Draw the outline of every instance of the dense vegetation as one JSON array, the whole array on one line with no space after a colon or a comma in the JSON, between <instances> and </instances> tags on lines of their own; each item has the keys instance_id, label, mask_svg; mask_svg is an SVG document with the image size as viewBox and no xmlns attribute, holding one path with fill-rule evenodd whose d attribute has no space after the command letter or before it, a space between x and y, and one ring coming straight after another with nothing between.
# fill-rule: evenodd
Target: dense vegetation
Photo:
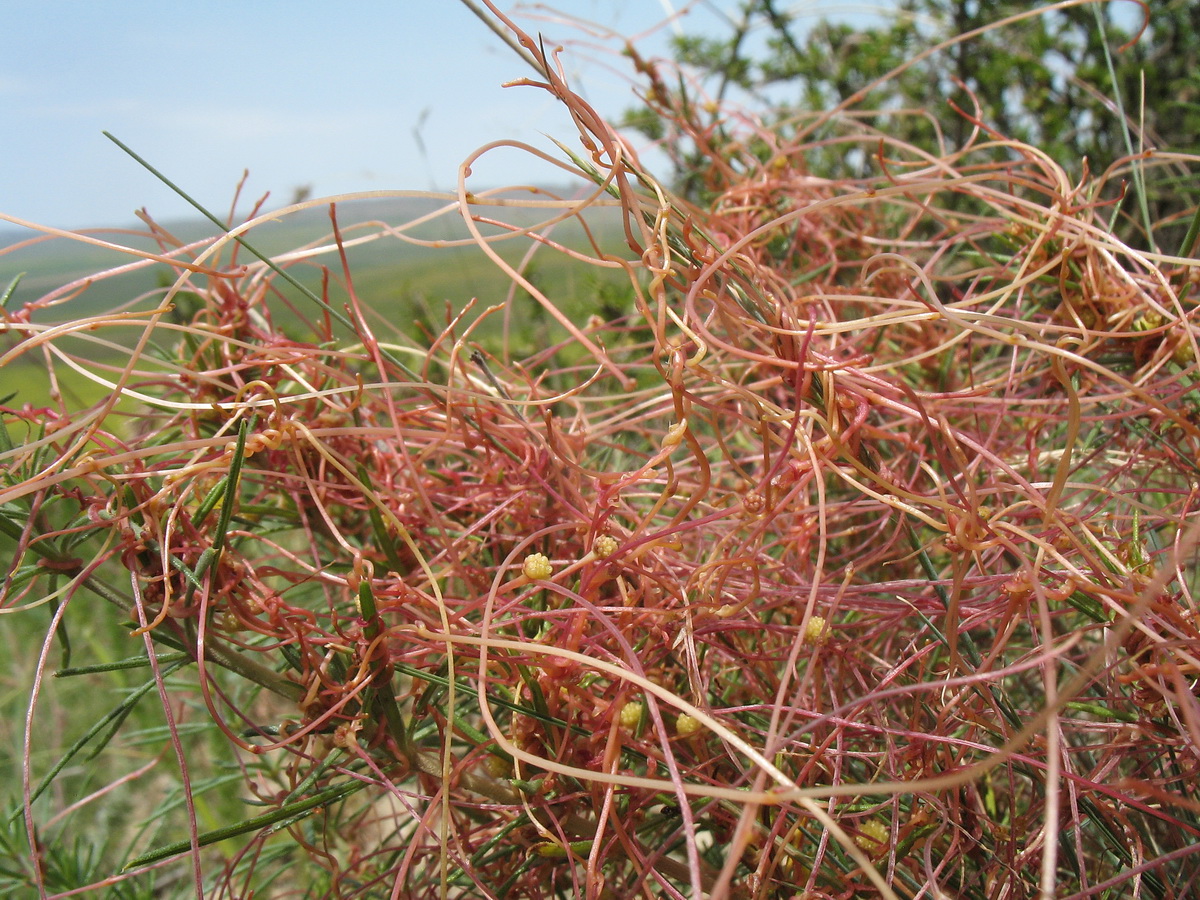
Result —
<instances>
[{"instance_id":1,"label":"dense vegetation","mask_svg":"<svg viewBox=\"0 0 1200 900\"><path fill-rule=\"evenodd\" d=\"M426 898L1188 897L1200 874L1200 703L1198 344L1194 198L1171 185L1197 158L1143 150L1116 23L1082 3L960 40L977 4L911 1L922 17L855 34L822 25L803 43L771 0L748 0L730 39L683 40L679 60L651 60L624 46L646 103L632 120L674 154L675 171L655 174L559 74L552 47L487 5L531 65L531 85L567 106L580 132L547 167L549 184L575 177L577 193L478 189L467 181L408 221L348 220L352 196L305 201L270 218L323 210L327 233L288 251L258 250L266 219L222 223L219 237L186 241L150 222L140 265L172 276L121 308L96 312L85 304L114 268L6 307L2 366L27 378L0 406L0 525L6 562L1 623L9 656L1 737L15 752L1 793L0 888L16 896ZM356 252L399 245L467 249L503 273L506 296L397 310L355 275ZM998 53L1024 61L1017 94L995 90ZM1154 23L1144 62L1189 11L1181 3ZM955 107L937 100L955 76L963 94ZM1083 45L1067 78L1053 58ZM1084 119L1061 114L1071 102L1094 103Z\"/></svg>"}]
</instances>

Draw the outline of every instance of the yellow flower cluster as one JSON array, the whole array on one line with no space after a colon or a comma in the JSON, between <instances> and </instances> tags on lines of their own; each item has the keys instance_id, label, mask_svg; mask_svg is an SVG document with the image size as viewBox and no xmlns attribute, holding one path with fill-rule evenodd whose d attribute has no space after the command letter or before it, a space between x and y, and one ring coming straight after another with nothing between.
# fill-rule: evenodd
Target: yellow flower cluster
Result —
<instances>
[{"instance_id":1,"label":"yellow flower cluster","mask_svg":"<svg viewBox=\"0 0 1200 900\"><path fill-rule=\"evenodd\" d=\"M827 624L826 619L820 616L812 616L806 624L804 632L804 643L817 644L823 642L826 636L825 632Z\"/></svg>"},{"instance_id":2,"label":"yellow flower cluster","mask_svg":"<svg viewBox=\"0 0 1200 900\"><path fill-rule=\"evenodd\" d=\"M600 535L596 539L593 545L593 551L596 557L602 559L611 556L616 550L618 546L618 541L610 535Z\"/></svg>"},{"instance_id":3,"label":"yellow flower cluster","mask_svg":"<svg viewBox=\"0 0 1200 900\"><path fill-rule=\"evenodd\" d=\"M548 579L553 573L553 566L546 555L539 553L534 553L525 558L522 568L523 573L529 580L541 580Z\"/></svg>"},{"instance_id":4,"label":"yellow flower cluster","mask_svg":"<svg viewBox=\"0 0 1200 900\"><path fill-rule=\"evenodd\" d=\"M633 701L625 703L619 714L620 725L627 729L631 729L635 728L641 719L643 711L643 706L642 702Z\"/></svg>"}]
</instances>

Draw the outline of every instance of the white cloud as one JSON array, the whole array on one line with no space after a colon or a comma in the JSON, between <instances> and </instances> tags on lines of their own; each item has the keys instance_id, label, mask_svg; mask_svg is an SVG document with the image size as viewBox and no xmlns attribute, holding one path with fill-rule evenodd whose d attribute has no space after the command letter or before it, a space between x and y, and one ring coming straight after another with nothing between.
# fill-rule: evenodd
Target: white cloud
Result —
<instances>
[{"instance_id":1,"label":"white cloud","mask_svg":"<svg viewBox=\"0 0 1200 900\"><path fill-rule=\"evenodd\" d=\"M0 74L0 95L13 96L18 96L27 95L33 93L33 88L30 82L26 79L3 74Z\"/></svg>"}]
</instances>

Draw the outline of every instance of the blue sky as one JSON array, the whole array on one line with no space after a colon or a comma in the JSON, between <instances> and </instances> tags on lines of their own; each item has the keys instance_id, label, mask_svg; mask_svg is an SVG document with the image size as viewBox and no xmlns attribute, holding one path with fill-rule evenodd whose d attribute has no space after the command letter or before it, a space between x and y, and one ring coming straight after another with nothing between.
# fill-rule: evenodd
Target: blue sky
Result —
<instances>
[{"instance_id":1,"label":"blue sky","mask_svg":"<svg viewBox=\"0 0 1200 900\"><path fill-rule=\"evenodd\" d=\"M368 0L338 5L301 0L212 0L183 4L127 0L116 4L73 0L5 0L5 50L0 56L0 109L4 110L5 134L0 146L0 212L58 227L114 225L133 222L132 211L145 205L156 218L169 219L189 212L183 203L100 134L107 129L214 210L226 210L243 169L250 169L246 197L271 192L271 205L286 203L299 185L310 185L317 196L347 191L452 186L461 159L491 139L520 139L554 150L543 134L572 138L574 133L563 111L543 92L529 88L500 88L502 82L529 74L519 59L457 0ZM651 28L683 0L558 0L557 9L631 34ZM598 61L602 54L571 51L563 59L580 92L604 114L614 117L631 103L630 87ZM476 171L480 186L549 178L547 169L507 150ZM736 9L734 0L702 2L686 26L692 31L711 29L719 11ZM526 4L522 21L549 37L579 36L564 25L529 18L538 9ZM670 29L663 28L640 44L648 53L664 53ZM419 124L424 157L414 132Z\"/></svg>"}]
</instances>

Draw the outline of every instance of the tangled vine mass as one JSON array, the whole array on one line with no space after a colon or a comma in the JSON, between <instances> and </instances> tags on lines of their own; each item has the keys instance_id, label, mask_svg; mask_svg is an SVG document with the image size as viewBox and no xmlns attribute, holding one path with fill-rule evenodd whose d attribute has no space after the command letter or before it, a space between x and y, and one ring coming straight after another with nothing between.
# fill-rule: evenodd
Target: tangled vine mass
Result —
<instances>
[{"instance_id":1,"label":"tangled vine mass","mask_svg":"<svg viewBox=\"0 0 1200 900\"><path fill-rule=\"evenodd\" d=\"M1140 249L1116 235L1110 198L1135 166L1152 175L1190 161L1147 153L1074 183L1055 161L978 123L968 144L938 155L825 113L770 120L670 93L667 63L637 58L646 102L704 162L686 199L640 164L637 153L565 81L553 49L503 19L539 72L522 89L547 91L570 112L581 140L549 169L575 187L473 190L465 162L456 194L421 194L431 210L403 223L347 221L361 198L316 199L247 219L218 237L188 244L151 221L131 263L6 309L1 366L35 365L46 399L3 401L0 526L6 539L2 628L37 626L24 685L29 722L10 723L16 755L5 846L26 848L16 882L53 897L81 888L220 897L1025 897L1190 896L1200 869L1197 544L1200 501L1195 259ZM455 297L442 315L406 328L413 316L355 289L355 249L400 243L474 249L505 275L507 297ZM145 784L178 799L148 827L117 834L116 856L75 877L56 861L75 835L137 805ZM90 291L131 266L171 272L170 284L119 310L81 313ZM327 211L327 235L288 253L258 255L258 231L311 208ZM805 167L818 133L874 161L862 179L822 179ZM62 739L52 674L74 671L92 699ZM215 823L208 804L214 757L239 801ZM542 284L533 268L549 258L579 274L572 297ZM154 745L120 724L138 706L162 723ZM102 620L118 627L102 648L85 637ZM455 239L428 237L429 224L454 223ZM100 386L76 404L66 383Z\"/></svg>"}]
</instances>

